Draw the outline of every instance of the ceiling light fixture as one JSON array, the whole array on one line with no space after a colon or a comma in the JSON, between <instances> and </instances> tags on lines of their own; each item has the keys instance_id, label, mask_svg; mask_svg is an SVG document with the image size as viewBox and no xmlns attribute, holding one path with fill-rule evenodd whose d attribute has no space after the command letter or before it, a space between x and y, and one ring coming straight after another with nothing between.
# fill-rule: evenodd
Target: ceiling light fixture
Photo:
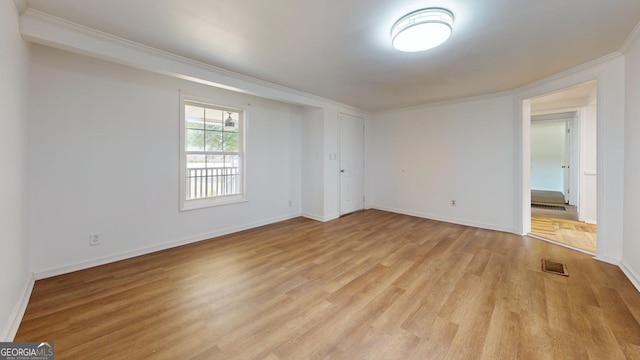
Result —
<instances>
[{"instance_id":1,"label":"ceiling light fixture","mask_svg":"<svg viewBox=\"0 0 640 360\"><path fill-rule=\"evenodd\" d=\"M395 49L405 52L414 52L426 50L437 46L445 42L451 34L454 17L452 13L448 10L443 8L426 8L409 13L398 20L391 28L391 33L392 43Z\"/></svg>"}]
</instances>

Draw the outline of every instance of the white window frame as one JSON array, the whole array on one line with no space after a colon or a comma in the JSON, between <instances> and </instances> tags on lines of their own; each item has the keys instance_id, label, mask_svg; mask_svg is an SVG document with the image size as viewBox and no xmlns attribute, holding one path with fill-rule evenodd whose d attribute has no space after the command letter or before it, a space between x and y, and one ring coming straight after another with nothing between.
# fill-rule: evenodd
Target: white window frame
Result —
<instances>
[{"instance_id":1,"label":"white window frame","mask_svg":"<svg viewBox=\"0 0 640 360\"><path fill-rule=\"evenodd\" d=\"M247 113L247 109L238 107L222 105L217 104L209 99L187 95L180 93L180 162L179 200L180 198L179 211L186 211L239 203L247 202L245 178L246 178L246 160L245 146ZM187 166L186 133L185 106L188 103L205 106L224 111L226 110L239 113L238 128L239 140L239 181L238 185L240 189L239 194L210 197L195 199L187 199Z\"/></svg>"}]
</instances>

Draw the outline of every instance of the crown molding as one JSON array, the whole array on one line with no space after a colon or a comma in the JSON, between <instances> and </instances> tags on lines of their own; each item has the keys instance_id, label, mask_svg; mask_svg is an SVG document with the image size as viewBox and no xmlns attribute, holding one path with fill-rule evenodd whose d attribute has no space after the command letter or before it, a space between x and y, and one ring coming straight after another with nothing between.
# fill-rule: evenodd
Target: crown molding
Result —
<instances>
[{"instance_id":1,"label":"crown molding","mask_svg":"<svg viewBox=\"0 0 640 360\"><path fill-rule=\"evenodd\" d=\"M148 71L237 92L301 106L320 108L331 106L363 113L367 112L352 106L234 72L188 58L164 51L88 27L36 10L28 8L20 18L20 31L24 39L36 43L57 48Z\"/></svg>"},{"instance_id":2,"label":"crown molding","mask_svg":"<svg viewBox=\"0 0 640 360\"><path fill-rule=\"evenodd\" d=\"M407 111L465 102L488 99L499 97L512 95L516 96L526 91L559 79L561 79L604 64L614 60L624 55L620 52L616 51L596 59L573 67L566 70L546 77L524 85L520 87L505 91L455 99L447 100L414 106L400 108L375 112L374 114L379 115L401 111ZM636 29L640 32L640 26Z\"/></svg>"},{"instance_id":3,"label":"crown molding","mask_svg":"<svg viewBox=\"0 0 640 360\"><path fill-rule=\"evenodd\" d=\"M435 107L442 106L450 105L467 102L476 101L487 100L507 96L512 96L514 91L510 90L500 92L490 93L451 99L433 102L412 106L397 108L388 110L384 110L373 113L377 115L381 115L398 112L418 110Z\"/></svg>"},{"instance_id":4,"label":"crown molding","mask_svg":"<svg viewBox=\"0 0 640 360\"><path fill-rule=\"evenodd\" d=\"M14 3L19 15L21 15L28 9L29 5L28 0L14 0Z\"/></svg>"},{"instance_id":5,"label":"crown molding","mask_svg":"<svg viewBox=\"0 0 640 360\"><path fill-rule=\"evenodd\" d=\"M620 53L626 54L630 49L632 47L636 40L640 39L640 24L639 22L636 26L626 39L620 49Z\"/></svg>"},{"instance_id":6,"label":"crown molding","mask_svg":"<svg viewBox=\"0 0 640 360\"><path fill-rule=\"evenodd\" d=\"M535 81L513 90L515 94L519 94L556 80L564 78L581 72L607 63L623 56L621 52L616 51L596 59L573 67L566 70Z\"/></svg>"}]
</instances>

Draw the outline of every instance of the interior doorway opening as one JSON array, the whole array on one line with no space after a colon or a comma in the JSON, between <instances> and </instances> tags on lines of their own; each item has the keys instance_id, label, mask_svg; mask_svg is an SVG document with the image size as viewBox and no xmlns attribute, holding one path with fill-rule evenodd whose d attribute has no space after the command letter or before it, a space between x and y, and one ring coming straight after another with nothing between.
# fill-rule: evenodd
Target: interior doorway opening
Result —
<instances>
[{"instance_id":1,"label":"interior doorway opening","mask_svg":"<svg viewBox=\"0 0 640 360\"><path fill-rule=\"evenodd\" d=\"M595 255L597 247L597 190L596 186L597 152L597 81L591 81L579 85L529 99L530 107L531 204L530 221L531 228L530 235Z\"/></svg>"}]
</instances>

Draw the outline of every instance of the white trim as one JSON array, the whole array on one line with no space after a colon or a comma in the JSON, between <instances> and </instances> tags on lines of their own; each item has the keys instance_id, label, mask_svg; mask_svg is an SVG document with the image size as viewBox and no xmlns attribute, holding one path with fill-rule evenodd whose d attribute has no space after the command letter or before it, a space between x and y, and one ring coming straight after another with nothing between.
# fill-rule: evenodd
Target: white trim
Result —
<instances>
[{"instance_id":1,"label":"white trim","mask_svg":"<svg viewBox=\"0 0 640 360\"><path fill-rule=\"evenodd\" d=\"M510 96L514 93L511 89L506 91L498 92L465 97L446 100L432 102L424 104L419 105L380 111L374 113L377 115L380 114L380 115L402 111L409 111L425 109L439 106L443 106L466 102L486 100L506 96Z\"/></svg>"},{"instance_id":2,"label":"white trim","mask_svg":"<svg viewBox=\"0 0 640 360\"><path fill-rule=\"evenodd\" d=\"M419 212L410 211L406 210L372 204L371 207L373 209L417 217L449 223L483 229L512 233L519 235L521 235L516 233L515 229L491 224L485 223L445 217Z\"/></svg>"},{"instance_id":3,"label":"white trim","mask_svg":"<svg viewBox=\"0 0 640 360\"><path fill-rule=\"evenodd\" d=\"M184 212L189 211L214 207L222 206L245 203L249 201L244 195L240 194L238 195L232 195L216 197L188 200L181 199L181 205L179 209L180 212ZM184 196L183 190L181 188L181 196Z\"/></svg>"},{"instance_id":4,"label":"white trim","mask_svg":"<svg viewBox=\"0 0 640 360\"><path fill-rule=\"evenodd\" d=\"M567 70L552 75L520 87L513 90L513 93L526 99L542 95L549 94L560 91L567 88L593 81L595 80L601 83L603 79L599 76L594 78L593 76L588 79L577 82L573 84L564 86L560 88L550 91L544 91L535 95L526 94L525 92L532 90L532 89L546 85L554 81L563 79L563 78L583 72L607 63L624 55L619 52L614 52L609 54L585 63L573 67ZM598 92L600 92L601 88L598 88Z\"/></svg>"},{"instance_id":5,"label":"white trim","mask_svg":"<svg viewBox=\"0 0 640 360\"><path fill-rule=\"evenodd\" d=\"M617 266L620 266L620 261L617 259L611 258L611 257L596 255L594 258L594 259L610 264Z\"/></svg>"},{"instance_id":6,"label":"white trim","mask_svg":"<svg viewBox=\"0 0 640 360\"><path fill-rule=\"evenodd\" d=\"M301 216L297 213L243 225L231 227L178 240L115 254L77 263L44 270L36 271L34 277L38 280L68 273L127 259L193 243L208 240L222 236L246 230L283 221L289 220Z\"/></svg>"},{"instance_id":7,"label":"white trim","mask_svg":"<svg viewBox=\"0 0 640 360\"><path fill-rule=\"evenodd\" d=\"M619 265L620 268L626 276L638 291L640 292L640 275L635 272L629 267L626 265L624 261Z\"/></svg>"},{"instance_id":8,"label":"white trim","mask_svg":"<svg viewBox=\"0 0 640 360\"><path fill-rule=\"evenodd\" d=\"M630 49L636 40L640 38L640 24L639 22L625 40L622 45L620 49L620 53L626 54Z\"/></svg>"},{"instance_id":9,"label":"white trim","mask_svg":"<svg viewBox=\"0 0 640 360\"><path fill-rule=\"evenodd\" d=\"M341 216L338 214L333 214L324 217L324 222L327 222L338 219Z\"/></svg>"},{"instance_id":10,"label":"white trim","mask_svg":"<svg viewBox=\"0 0 640 360\"><path fill-rule=\"evenodd\" d=\"M623 60L624 56L620 53L614 53L604 57L526 86L517 91L514 96L516 113L522 115L523 111L523 102L539 95L556 92L565 88L595 80L597 81L597 141L599 145L597 150L598 177L597 186L597 200L598 232L597 254L607 254L608 258L612 256L610 248L615 246L616 253L621 250L621 239L612 239L609 235L609 224L606 217L605 206L611 207L612 201L604 197L606 180L605 175L607 165L603 158L605 151L600 145L604 143L604 120L607 113L603 110L610 104L603 101L608 84L606 77L610 72L614 74L616 69L609 66L613 61ZM517 136L515 143L516 147L515 152L520 157L516 163L515 168L518 175L516 187L518 195L516 213L523 216L523 221L514 225L521 229L526 228L527 223L524 219L527 213L528 206L523 200L527 195L527 187L530 165L530 156L524 153L529 150L529 134L528 123L524 119L516 125ZM621 258L617 254L613 254L618 262Z\"/></svg>"},{"instance_id":11,"label":"white trim","mask_svg":"<svg viewBox=\"0 0 640 360\"><path fill-rule=\"evenodd\" d=\"M211 99L184 93L180 90L179 95L179 120L180 124L179 135L179 172L180 176L179 183L179 212L248 202L246 183L246 135L248 112L247 108L231 105L215 104L216 101ZM231 195L220 196L188 200L186 199L187 185L186 138L185 105L188 103L222 111L232 111L238 113L238 135L239 147L238 152L240 164L239 165L239 183L240 193Z\"/></svg>"},{"instance_id":12,"label":"white trim","mask_svg":"<svg viewBox=\"0 0 640 360\"><path fill-rule=\"evenodd\" d=\"M306 212L302 212L300 216L313 220L321 222L328 222L339 218L341 216L337 215L323 216Z\"/></svg>"},{"instance_id":13,"label":"white trim","mask_svg":"<svg viewBox=\"0 0 640 360\"><path fill-rule=\"evenodd\" d=\"M19 302L17 302L9 318L9 321L5 328L0 336L0 341L9 342L14 341L16 335L23 318L33 290L35 282L34 274L31 274L31 277L25 285L22 291L22 295Z\"/></svg>"},{"instance_id":14,"label":"white trim","mask_svg":"<svg viewBox=\"0 0 640 360\"><path fill-rule=\"evenodd\" d=\"M304 212L300 215L303 217L313 220L323 222L327 221L322 216L315 214L313 214Z\"/></svg>"},{"instance_id":15,"label":"white trim","mask_svg":"<svg viewBox=\"0 0 640 360\"><path fill-rule=\"evenodd\" d=\"M323 108L329 104L354 111L367 113L361 109L314 95L227 70L122 38L29 8L20 18L20 33L25 40L69 51L144 70L232 91L297 105L318 108Z\"/></svg>"}]
</instances>

